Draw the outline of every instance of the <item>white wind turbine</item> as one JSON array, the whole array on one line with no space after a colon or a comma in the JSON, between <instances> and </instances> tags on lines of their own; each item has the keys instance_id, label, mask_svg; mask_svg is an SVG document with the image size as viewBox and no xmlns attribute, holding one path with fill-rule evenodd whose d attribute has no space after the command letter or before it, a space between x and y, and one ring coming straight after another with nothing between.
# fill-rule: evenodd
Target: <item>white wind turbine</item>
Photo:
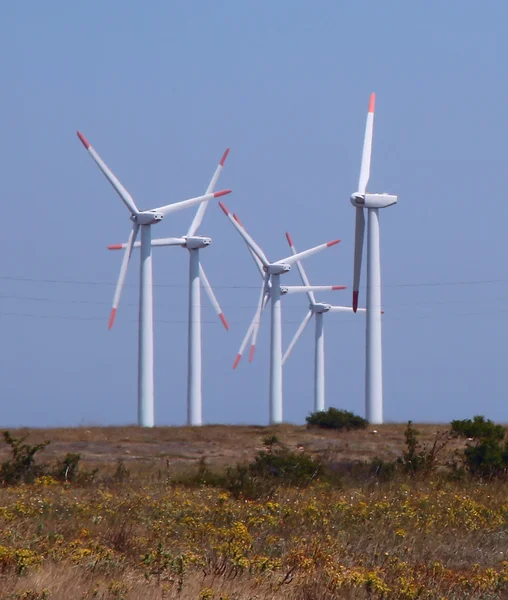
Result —
<instances>
[{"instance_id":1,"label":"white wind turbine","mask_svg":"<svg viewBox=\"0 0 508 600\"><path fill-rule=\"evenodd\" d=\"M313 316L315 317L315 345L314 360L315 364L314 377L314 411L325 411L325 361L324 338L324 328L323 317L325 313L352 313L353 309L350 307L329 305L331 304L317 302L314 293L311 288L307 275L301 262L297 261L297 266L302 283L310 289L307 293L309 301L309 310L297 330L282 359L282 364L284 365L295 345ZM288 232L286 236L293 255L298 255L291 237ZM358 312L367 312L361 307Z\"/></svg>"},{"instance_id":2,"label":"white wind turbine","mask_svg":"<svg viewBox=\"0 0 508 600\"><path fill-rule=\"evenodd\" d=\"M366 385L365 409L366 419L373 424L381 424L383 419L382 356L381 314L381 280L379 224L379 209L391 206L397 202L397 196L386 194L372 194L366 192L370 171L375 101L375 94L371 93L365 132L358 191L351 195L350 200L356 210L353 297L353 311L357 312L365 222L364 208L368 213L367 250L367 267L366 372L365 387Z\"/></svg>"},{"instance_id":3,"label":"white wind turbine","mask_svg":"<svg viewBox=\"0 0 508 600\"><path fill-rule=\"evenodd\" d=\"M233 366L235 370L242 357L249 340L251 340L251 344L249 358L249 362L252 362L260 326L260 321L256 312L243 340ZM311 285L297 286L292 285L288 286L280 286L280 291L281 297L288 294L343 290L347 287L335 285L329 286L309 286ZM264 280L265 273L263 269L263 265L259 259L254 253L248 244L246 244L247 248L253 259L260 273L262 279ZM261 312L264 311L271 297L271 281L269 281L265 291ZM235 213L233 217L241 227L244 227ZM290 235L286 233L286 236Z\"/></svg>"},{"instance_id":4,"label":"white wind turbine","mask_svg":"<svg viewBox=\"0 0 508 600\"><path fill-rule=\"evenodd\" d=\"M126 247L116 288L108 328L111 329L115 318L133 246L139 230L141 228L140 286L139 305L138 364L138 425L146 427L154 427L154 389L153 354L153 300L152 275L151 226L160 222L166 215L229 193L230 189L212 193L153 209L139 210L131 196L103 161L81 132L77 131L78 136L100 169L114 188L130 211L133 225Z\"/></svg>"},{"instance_id":5,"label":"white wind turbine","mask_svg":"<svg viewBox=\"0 0 508 600\"><path fill-rule=\"evenodd\" d=\"M199 250L208 247L212 240L208 237L197 236L196 233L203 219L208 202L203 202L198 209L187 234L179 238L165 238L152 240L151 247L170 246L179 246L187 249L189 253L189 294L188 325L188 370L187 393L187 424L191 426L202 426L202 360L201 327L201 292L200 288L202 284L216 312L227 331L229 327L200 262ZM229 147L224 153L208 186L205 194L212 194L229 152ZM110 250L126 249L127 243L108 246ZM135 242L134 247L140 247L140 242Z\"/></svg>"},{"instance_id":6,"label":"white wind turbine","mask_svg":"<svg viewBox=\"0 0 508 600\"><path fill-rule=\"evenodd\" d=\"M281 294L296 291L304 292L315 288L304 286L289 286L285 288L280 286L280 276L292 269L290 265L336 244L341 240L335 240L282 259L275 262L270 262L262 250L233 215L229 211L221 201L219 204L227 216L249 247L255 257L260 261L263 274L263 283L256 312L235 362L233 368L237 366L248 339L252 334L251 360L263 310L270 297L271 299L270 370L269 419L270 425L282 423L282 330L281 307ZM339 286L324 286L327 289L336 288ZM316 286L322 290L323 286Z\"/></svg>"}]
</instances>

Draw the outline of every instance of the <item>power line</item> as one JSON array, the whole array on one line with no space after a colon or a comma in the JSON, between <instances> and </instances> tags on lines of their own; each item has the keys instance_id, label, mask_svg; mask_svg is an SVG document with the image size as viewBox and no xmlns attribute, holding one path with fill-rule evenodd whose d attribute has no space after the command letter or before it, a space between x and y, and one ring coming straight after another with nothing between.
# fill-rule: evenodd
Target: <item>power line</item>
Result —
<instances>
[{"instance_id":1,"label":"power line","mask_svg":"<svg viewBox=\"0 0 508 600\"><path fill-rule=\"evenodd\" d=\"M107 318L103 317L98 317L55 315L51 315L28 313L0 312L0 317L30 318L46 320L89 321L95 321L107 323ZM508 313L508 308L495 311L478 311L462 313L453 313L441 316L448 318L451 317L470 317L475 316L488 317L499 316L500 313ZM430 319L436 317L436 315L388 315L384 314L384 319L399 321ZM342 326L343 324L356 323L363 319L360 317L350 317L327 321L327 328L331 325L338 326ZM167 320L161 319L154 319L154 324L187 324L187 318ZM203 324L222 325L218 319L208 320L205 319L200 322ZM245 326L249 322L245 320L229 320L229 324L241 325ZM284 319L283 324L290 324L299 325L301 320ZM132 323L137 323L137 319L128 319Z\"/></svg>"},{"instance_id":2,"label":"power line","mask_svg":"<svg viewBox=\"0 0 508 600\"><path fill-rule=\"evenodd\" d=\"M423 287L461 286L468 285L488 285L508 283L508 279L479 279L477 280L445 280L430 282L413 282L403 283L383 284L383 288ZM115 286L117 282L111 282L88 280L89 281L77 280L55 279L9 276L0 276L0 280L9 281L56 284L86 285L95 286ZM225 289L259 289L261 284L256 285L236 284L218 284L213 287ZM186 288L188 284L183 283L153 284L153 287L170 288ZM124 284L132 286L139 284Z\"/></svg>"},{"instance_id":3,"label":"power line","mask_svg":"<svg viewBox=\"0 0 508 600\"><path fill-rule=\"evenodd\" d=\"M471 300L467 299L455 300L418 300L410 303L406 302L400 303L383 303L383 308L395 309L407 307L412 308L421 306L452 305L461 305L496 302L499 301L508 302L508 296L504 295ZM19 300L24 301L63 304L94 305L101 306L111 306L111 301L69 299L67 298L52 298L48 297L4 294L0 294L0 300ZM253 309L257 308L257 304L235 304L221 303L222 308L233 309ZM164 302L164 306L173 308L182 307L181 303ZM301 306L286 305L284 310L299 310ZM138 302L123 302L123 306L138 306ZM214 309L207 304L203 304L201 307L205 309ZM339 296L337 301L341 301Z\"/></svg>"}]
</instances>

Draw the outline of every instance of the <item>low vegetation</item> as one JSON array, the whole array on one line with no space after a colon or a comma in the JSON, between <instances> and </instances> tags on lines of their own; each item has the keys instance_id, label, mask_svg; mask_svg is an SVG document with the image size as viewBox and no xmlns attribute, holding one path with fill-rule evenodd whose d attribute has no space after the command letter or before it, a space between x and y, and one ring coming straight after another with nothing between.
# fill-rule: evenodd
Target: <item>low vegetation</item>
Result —
<instances>
[{"instance_id":1,"label":"low vegetation","mask_svg":"<svg viewBox=\"0 0 508 600\"><path fill-rule=\"evenodd\" d=\"M259 447L251 457L228 465L209 465L204 456L193 469L172 469L168 458L165 467L135 469L135 460L127 467L123 459L107 461L100 467L83 463L81 453L67 452L49 459L50 441L28 443L29 436L4 432L5 449L9 450L0 468L0 559L1 597L11 600L61 600L70 598L107 600L168 599L224 600L441 599L453 600L506 598L508 594L507 522L508 516L507 448L504 428L479 416L470 420L456 421L422 441L422 429L409 422L400 435L402 444L399 456L388 456L383 449L383 425L369 434L378 447L378 454L362 460L344 459L341 449L354 444L358 434L345 428L335 432L345 445L325 447L319 452L286 442L284 431L257 429ZM208 435L205 428L194 431L196 437Z\"/></svg>"},{"instance_id":2,"label":"low vegetation","mask_svg":"<svg viewBox=\"0 0 508 600\"><path fill-rule=\"evenodd\" d=\"M309 426L313 426L341 431L345 430L346 431L362 429L366 429L368 425L368 421L362 417L358 416L351 412L330 407L327 411L318 411L312 413L305 419Z\"/></svg>"}]
</instances>

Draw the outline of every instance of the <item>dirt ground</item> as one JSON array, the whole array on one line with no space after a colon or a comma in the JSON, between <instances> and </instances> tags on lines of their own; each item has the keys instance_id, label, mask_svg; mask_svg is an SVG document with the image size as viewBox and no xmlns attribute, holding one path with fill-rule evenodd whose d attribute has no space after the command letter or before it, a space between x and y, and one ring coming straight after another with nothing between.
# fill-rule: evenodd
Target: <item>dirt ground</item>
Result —
<instances>
[{"instance_id":1,"label":"dirt ground","mask_svg":"<svg viewBox=\"0 0 508 600\"><path fill-rule=\"evenodd\" d=\"M88 427L53 429L24 429L10 430L15 437L29 433L27 443L32 444L50 440L50 445L39 455L41 460L52 462L70 452L81 454L83 464L92 467L103 467L114 464L121 459L131 468L154 468L180 471L196 465L204 458L209 467L218 469L241 462L248 462L263 446L263 440L268 436L276 434L281 441L293 449L302 449L313 454L332 453L338 460L367 460L376 456L385 460L392 460L401 455L404 447L404 436L405 424L386 424L377 426L369 426L365 431L337 432L301 426L285 425L271 427L210 425L199 428L187 427L157 427L153 429L143 429L136 427ZM432 445L437 433L447 431L447 425L427 424L414 424L421 433L419 437L422 444ZM451 453L465 444L464 440L452 440L446 452ZM8 446L2 443L0 447L0 461L8 456Z\"/></svg>"}]
</instances>

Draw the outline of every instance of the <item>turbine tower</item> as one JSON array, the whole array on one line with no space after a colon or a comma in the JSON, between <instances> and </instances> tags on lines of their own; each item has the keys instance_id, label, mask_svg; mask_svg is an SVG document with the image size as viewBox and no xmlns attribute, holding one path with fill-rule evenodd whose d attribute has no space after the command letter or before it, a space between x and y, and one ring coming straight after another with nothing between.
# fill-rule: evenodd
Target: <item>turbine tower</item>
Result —
<instances>
[{"instance_id":1,"label":"turbine tower","mask_svg":"<svg viewBox=\"0 0 508 600\"><path fill-rule=\"evenodd\" d=\"M352 313L353 309L350 307L329 305L331 304L317 302L308 278L301 261L297 261L297 266L303 285L309 288L307 292L309 303L309 310L297 330L282 359L283 366L312 317L315 318L314 384L314 412L325 411L325 358L324 335L324 327L323 318L325 313ZM287 241L294 255L298 254L289 233L286 233ZM359 308L358 312L365 312L365 309Z\"/></svg>"},{"instance_id":2,"label":"turbine tower","mask_svg":"<svg viewBox=\"0 0 508 600\"><path fill-rule=\"evenodd\" d=\"M211 243L211 238L195 235L203 219L208 203L203 202L198 209L187 234L179 238L162 238L152 240L151 247L172 246L179 246L188 250L189 254L189 294L188 323L188 364L187 387L187 426L202 426L202 354L201 331L201 286L202 284L216 313L227 331L229 327L200 261L199 249L208 247ZM229 147L224 153L208 186L205 194L212 194L229 152ZM108 246L110 250L126 249L127 243ZM133 247L140 248L140 242L136 242Z\"/></svg>"},{"instance_id":3,"label":"turbine tower","mask_svg":"<svg viewBox=\"0 0 508 600\"><path fill-rule=\"evenodd\" d=\"M357 312L365 224L364 209L368 210L367 251L366 354L365 409L366 419L372 424L381 424L383 420L382 352L381 315L381 283L380 248L379 209L394 205L397 201L397 196L388 194L374 194L366 192L370 171L375 103L375 94L371 93L366 126L358 187L358 191L351 195L350 200L356 211L353 295L353 311Z\"/></svg>"},{"instance_id":4,"label":"turbine tower","mask_svg":"<svg viewBox=\"0 0 508 600\"><path fill-rule=\"evenodd\" d=\"M158 223L169 214L226 194L231 193L229 189L152 209L140 211L129 193L122 185L81 132L77 131L77 135L99 168L114 188L130 212L133 225L126 247L116 288L108 328L112 328L116 314L133 246L139 230L141 228L140 288L139 303L138 364L138 425L145 427L154 427L154 385L153 352L153 300L152 277L151 226Z\"/></svg>"},{"instance_id":5,"label":"turbine tower","mask_svg":"<svg viewBox=\"0 0 508 600\"><path fill-rule=\"evenodd\" d=\"M283 289L280 284L280 276L290 271L291 265L320 251L337 244L340 240L335 240L274 262L270 262L263 251L229 211L221 201L219 205L262 265L263 283L256 312L249 329L253 328L252 335L255 341L263 309L270 297L271 300L270 370L269 421L270 425L281 423L283 417L282 394L282 330L281 307L281 296ZM241 351L235 361L233 367L235 369L241 357ZM296 286L302 291L307 291L306 286ZM253 352L254 341L251 351L251 360ZM250 336L248 331L246 339ZM247 342L244 340L243 348Z\"/></svg>"}]
</instances>

